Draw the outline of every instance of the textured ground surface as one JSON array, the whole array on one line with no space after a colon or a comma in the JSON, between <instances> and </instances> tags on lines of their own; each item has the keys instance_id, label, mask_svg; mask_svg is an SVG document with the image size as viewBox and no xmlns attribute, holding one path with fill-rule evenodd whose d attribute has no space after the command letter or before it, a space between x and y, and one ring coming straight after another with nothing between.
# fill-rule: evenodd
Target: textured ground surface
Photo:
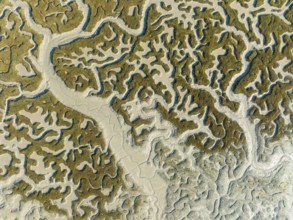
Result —
<instances>
[{"instance_id":1,"label":"textured ground surface","mask_svg":"<svg viewBox=\"0 0 293 220\"><path fill-rule=\"evenodd\" d=\"M221 219L293 219L293 2L289 0L170 0L0 0L0 219L159 219L189 219L194 220Z\"/></svg>"}]
</instances>

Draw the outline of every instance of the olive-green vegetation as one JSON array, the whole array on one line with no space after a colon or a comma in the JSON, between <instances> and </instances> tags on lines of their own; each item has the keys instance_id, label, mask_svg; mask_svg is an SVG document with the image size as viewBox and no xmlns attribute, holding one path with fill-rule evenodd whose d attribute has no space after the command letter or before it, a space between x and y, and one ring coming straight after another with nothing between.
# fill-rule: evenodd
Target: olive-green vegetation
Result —
<instances>
[{"instance_id":1,"label":"olive-green vegetation","mask_svg":"<svg viewBox=\"0 0 293 220\"><path fill-rule=\"evenodd\" d=\"M145 1L143 0L121 0L123 1L107 0L96 1L94 0L85 0L85 3L89 5L91 13L91 16L88 25L86 29L88 31L92 31L96 25L97 22L106 17L118 17L122 19L129 27L134 28L138 28L140 23L140 21L142 18L142 14L143 6Z\"/></svg>"},{"instance_id":2,"label":"olive-green vegetation","mask_svg":"<svg viewBox=\"0 0 293 220\"><path fill-rule=\"evenodd\" d=\"M197 42L194 29L190 25L186 30L175 18L164 20L153 5L149 11L145 34L138 37L132 37L114 24L108 24L103 27L97 36L91 39L82 39L74 43L57 49L54 55L53 61L55 65L56 72L71 88L75 88L76 80L75 72L89 78L88 68L77 68L64 64L62 57L71 57L72 52L80 55L80 47L92 48L92 53L96 53L95 46L102 42L104 52L110 48L115 49L120 43L120 36L124 36L124 43L130 39L133 48L120 60L112 64L97 68L103 85L103 90L100 96L107 97L115 90L120 94L128 93L122 99L116 98L112 104L113 108L122 115L126 123L130 125L135 144L141 144L150 131L145 129L142 134L137 134L135 129L143 124L149 124L151 120L139 118L134 121L129 120L127 111L122 106L135 99L138 92L140 101L145 101L145 97L149 97L152 92L161 96L169 103L173 98L165 85L161 83L156 83L154 76L173 71L173 87L178 95L179 89L181 86L193 97L193 101L201 107L195 110L190 114L203 116L206 108L208 109L205 124L219 140L215 141L211 139L203 141L206 135L199 134L189 138L187 144L196 146L209 152L209 148L214 144L213 150L219 150L234 145L231 143L244 143L244 138L240 128L237 123L230 120L213 107L215 101L208 92L194 88L189 84L196 83L202 85L209 85L208 69L213 67L214 57L211 53L214 49L223 48L227 51L225 55L219 57L220 69L222 77L216 80L215 86L225 90L232 76L241 70L240 56L246 46L239 36L225 33L220 43L215 34L224 31L219 27L214 27L208 18L219 20L219 24L223 21L219 14L213 14L211 10L202 12L197 9L195 19L206 17L206 24L208 28L198 25L197 30L201 42ZM166 109L158 102L156 109L165 119L173 124L177 130L178 135L188 130L197 128L197 122L181 120L177 117L176 109ZM142 56L146 59L153 59L152 65L162 68L165 72L161 72L156 68L152 68L148 65L141 63L138 54L144 51L142 44L147 44L150 52ZM222 103L234 110L238 110L238 104L231 101L223 94ZM165 22L168 27L175 30L171 40L167 40L168 34L164 32L161 22ZM156 46L156 42L161 42L168 52L167 59L169 59L170 65L165 61L165 52ZM194 48L198 43L202 44L191 54L185 54L185 50L189 47ZM115 31L116 37L112 40L107 42L106 38L110 37L111 29ZM186 99L182 97L182 102L180 110L184 109ZM94 59L86 63L83 62L83 66L92 65ZM96 89L95 85L87 87L87 82L82 89L91 88ZM137 68L144 73L145 77L134 70ZM88 82L95 82L92 71L91 78ZM194 55L199 61L195 65ZM212 114L216 116L217 121L213 120ZM231 47L235 49L233 53ZM119 71L114 71L117 67Z\"/></svg>"},{"instance_id":3,"label":"olive-green vegetation","mask_svg":"<svg viewBox=\"0 0 293 220\"><path fill-rule=\"evenodd\" d=\"M36 23L41 25L46 28L50 29L51 33L60 33L69 31L73 29L78 26L78 25L82 20L83 16L81 11L79 10L78 5L75 1L71 1L67 5L62 5L59 0L27 0L26 2L29 4L32 12L32 17Z\"/></svg>"},{"instance_id":4,"label":"olive-green vegetation","mask_svg":"<svg viewBox=\"0 0 293 220\"><path fill-rule=\"evenodd\" d=\"M292 62L287 63L281 73L275 69L279 67L279 62L284 59L289 61L293 59L292 53L293 43L293 38L285 33L292 33L293 27L285 23L279 18L273 15L260 16L260 22L259 26L268 43L272 40L271 36L274 36L275 43L273 47L260 50L253 50L247 58L249 65L246 73L236 85L235 90L236 93L242 93L251 98L252 102L256 104L249 110L249 117L253 120L259 120L258 125L258 131L261 136L267 136L265 140L266 144L279 140L285 135L289 136L292 131L293 127L292 123L288 123L280 116L282 109L278 106L281 105L285 110L284 114L288 116L292 122L293 114L289 107L292 100L292 93L293 83L292 78L283 76L283 71L292 74L293 73ZM248 84L255 81L255 87L249 87ZM267 109L268 113L263 114L259 111L261 110ZM260 81L256 81L257 77L260 77Z\"/></svg>"},{"instance_id":5,"label":"olive-green vegetation","mask_svg":"<svg viewBox=\"0 0 293 220\"><path fill-rule=\"evenodd\" d=\"M35 160L31 159L31 155L35 153L45 159L43 160L45 167L53 169L50 179L48 189L44 192L40 190L29 191L34 187L24 180L14 185L14 192L23 195L26 200L36 199L44 204L45 209L63 214L69 214L59 208L54 204L54 200L60 199L65 200L71 193L75 194L76 198L73 204L73 215L75 219L79 219L86 218L93 210L86 207L82 208L85 212L84 216L80 216L76 209L80 202L90 196L94 196L92 204L100 210L100 214L95 217L102 215L105 217L117 218L121 217L119 212L108 213L104 206L106 202L110 202L116 194L120 187L123 187L123 171L117 164L110 150L105 151L105 145L101 132L94 121L85 117L85 116L64 106L59 102L49 93L47 93L36 100L28 99L22 99L16 102L11 103L9 114L17 117L17 120L12 119L6 121L7 125L4 130L9 133L7 140L11 140L15 138L18 140L24 139L31 144L20 152L26 156L27 160L24 168L27 177L31 179L36 185L46 178L42 175L38 175L33 167L37 165ZM31 113L35 113L41 108L41 114L46 116L44 123L63 127L60 134L56 133L54 130L50 130L45 134L46 127L42 127L39 123L32 123L30 119L20 114L20 111L26 111ZM71 181L78 188L73 191L72 187L66 186L66 191L62 190L62 186ZM32 129L37 137L43 132L42 138L33 138L30 134L28 128ZM85 166L81 169L77 167L84 162L88 162L89 166ZM103 194L103 189L111 189L108 196ZM58 121L54 121L53 114L57 114ZM59 137L48 141L49 137L59 136ZM9 172L16 172L13 165ZM49 148L53 153L47 153ZM72 148L68 148L72 142ZM68 172L64 167L68 167Z\"/></svg>"},{"instance_id":6,"label":"olive-green vegetation","mask_svg":"<svg viewBox=\"0 0 293 220\"><path fill-rule=\"evenodd\" d=\"M246 18L247 26L239 17L238 11L231 6L234 0L224 0L217 3L224 11L225 17L212 8L186 6L190 1L177 1L179 11L184 12L179 16L172 14L172 7L166 2L151 6L146 14L142 14L145 1L83 0L90 10L89 19L85 26L85 31L93 31L99 21L107 17L122 19L129 28L138 29L143 18L144 31L138 36L133 36L112 22L104 23L91 38L81 39L55 49L52 60L56 74L64 81L66 86L78 92L90 91L89 95L95 95L104 98L114 97L110 104L129 126L135 145L142 146L154 130L153 118L140 116L132 120L126 106L134 102L139 105L155 100L155 105L146 110L155 112L174 127L176 137L201 126L207 128L210 132L201 131L188 137L185 144L187 149L198 150L202 156L207 155L230 153L237 158L243 158L246 139L244 132L238 122L231 120L227 114L216 107L216 102L236 113L240 110L240 103L229 99L229 92L246 96L250 107L246 115L255 126L258 140L263 138L265 146L286 136L292 137L293 126L292 99L293 47L292 6L287 5L289 1L267 1L273 7L288 7L283 18L272 14L258 15L265 10L261 6L266 2L262 0L254 1L253 6L258 8L250 14L257 18L261 40L256 32L252 18ZM22 9L13 12L6 10L0 18L0 115L6 124L0 131L8 133L5 137L8 141L25 140L30 143L28 147L20 150L26 158L25 174L36 184L46 181L53 185L47 190L29 191L34 188L30 183L23 180L14 185L14 192L23 195L25 200L35 199L43 203L46 210L68 215L55 203L59 198L62 203L72 195L76 196L72 206L74 219L83 219L90 216L93 211L100 210L97 219L122 218L123 213L117 210L109 213L104 206L117 195L119 188L126 189L123 171L118 165L110 150L106 150L102 133L95 121L63 105L49 92L34 99L19 98L7 104L8 98L20 96L21 90L33 91L41 84L41 74L35 68L28 57L30 51L37 58L39 54L38 47L44 38L32 30L27 24ZM79 25L83 18L76 2L72 1L64 6L58 1L28 0L34 21L55 33L70 31ZM160 143L154 147L155 158L153 162L158 166L167 166L171 168L169 179L177 184L179 177L192 175L179 156L176 149L171 153ZM18 166L21 162L13 152L0 148L0 154L9 153L13 159L5 175L0 177L3 181L21 171ZM48 181L43 175L38 175L34 167L39 165L32 157L36 154L42 157L46 168L54 170ZM49 127L54 124L62 130L47 129L21 113L25 112L36 113L41 111L41 115L45 116L44 122ZM82 200L93 196L92 203L96 209L83 206L84 215L77 213ZM19 76L19 64L34 75L28 77ZM143 198L138 198L133 205L136 211L143 202ZM240 7L248 8L249 0L239 0ZM137 129L143 125L153 126L138 133ZM264 48L247 46L247 41L256 45L264 44ZM76 189L68 185L64 191L61 186L71 181ZM132 203L128 197L122 205L130 207ZM9 3L1 0L0 11ZM79 170L79 165L84 162L90 163ZM109 195L104 194L102 189L110 189ZM192 21L186 21L188 14L192 16ZM187 108L193 104L197 105L192 110ZM4 120L5 108L9 117ZM200 3L212 4L206 1L194 1ZM281 71L277 68L286 63ZM235 32L226 28L231 26ZM210 94L211 89L217 97ZM180 117L181 113L187 117ZM247 63L243 63L243 57Z\"/></svg>"},{"instance_id":7,"label":"olive-green vegetation","mask_svg":"<svg viewBox=\"0 0 293 220\"><path fill-rule=\"evenodd\" d=\"M0 80L7 82L18 83L21 89L27 91L32 91L36 89L41 81L41 76L32 66L28 57L29 51L33 50L36 43L39 43L40 38L36 34L35 42L30 35L24 33L31 30L25 23L22 16L16 13L6 10L3 17L0 18L0 34L1 38L0 45ZM23 65L28 72L35 72L35 75L32 77L24 77L20 76L16 67L19 64Z\"/></svg>"}]
</instances>

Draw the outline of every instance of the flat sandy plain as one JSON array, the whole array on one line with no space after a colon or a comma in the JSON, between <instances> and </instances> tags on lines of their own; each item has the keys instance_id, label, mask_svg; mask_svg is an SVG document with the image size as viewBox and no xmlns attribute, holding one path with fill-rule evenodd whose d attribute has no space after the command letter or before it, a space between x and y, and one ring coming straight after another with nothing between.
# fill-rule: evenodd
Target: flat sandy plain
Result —
<instances>
[{"instance_id":1,"label":"flat sandy plain","mask_svg":"<svg viewBox=\"0 0 293 220\"><path fill-rule=\"evenodd\" d=\"M1 0L0 8L0 219L163 219L236 219L293 219L293 53L293 2L289 0L175 0L171 1L147 0Z\"/></svg>"}]
</instances>

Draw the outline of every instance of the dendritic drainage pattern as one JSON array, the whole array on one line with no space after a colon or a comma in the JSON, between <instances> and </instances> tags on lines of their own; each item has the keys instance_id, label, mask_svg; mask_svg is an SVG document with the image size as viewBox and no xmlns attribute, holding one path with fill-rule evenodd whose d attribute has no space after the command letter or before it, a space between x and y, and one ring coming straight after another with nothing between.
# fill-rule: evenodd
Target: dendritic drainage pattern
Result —
<instances>
[{"instance_id":1,"label":"dendritic drainage pattern","mask_svg":"<svg viewBox=\"0 0 293 220\"><path fill-rule=\"evenodd\" d=\"M293 48L293 2L289 0L138 0L0 0L0 219L143 219L156 220L189 219L194 220L221 219L293 219Z\"/></svg>"}]
</instances>

